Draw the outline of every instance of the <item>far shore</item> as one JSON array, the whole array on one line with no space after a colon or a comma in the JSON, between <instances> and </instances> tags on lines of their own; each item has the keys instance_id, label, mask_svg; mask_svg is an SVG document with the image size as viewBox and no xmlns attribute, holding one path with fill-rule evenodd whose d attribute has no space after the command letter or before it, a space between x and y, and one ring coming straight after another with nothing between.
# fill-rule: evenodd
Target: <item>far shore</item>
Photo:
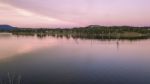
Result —
<instances>
[{"instance_id":1,"label":"far shore","mask_svg":"<svg viewBox=\"0 0 150 84\"><path fill-rule=\"evenodd\" d=\"M31 28L16 28L12 30L3 31L1 30L0 32L5 34L6 33L12 33L14 35L18 35L31 36L38 35L36 36L43 38L41 37L50 36L62 37L64 36L70 38L70 37L77 38L81 38L98 39L149 39L150 37L150 27L138 27L122 26L114 26L110 27L100 26L92 25L87 27L71 28L73 29L65 28L64 29L58 28L54 29L42 28L35 29Z\"/></svg>"}]
</instances>

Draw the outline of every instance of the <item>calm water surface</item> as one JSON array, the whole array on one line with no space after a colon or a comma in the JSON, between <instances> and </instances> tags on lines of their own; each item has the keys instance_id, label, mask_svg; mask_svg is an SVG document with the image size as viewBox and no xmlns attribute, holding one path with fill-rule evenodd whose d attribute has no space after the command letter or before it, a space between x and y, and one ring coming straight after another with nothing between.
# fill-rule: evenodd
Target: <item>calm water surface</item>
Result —
<instances>
[{"instance_id":1,"label":"calm water surface","mask_svg":"<svg viewBox=\"0 0 150 84\"><path fill-rule=\"evenodd\" d=\"M71 39L63 38L57 38L49 36L41 39L35 36L31 37L23 36L18 37L10 34L0 34L0 79L3 81L8 79L7 77L8 73L14 73L20 76L21 84L150 84L150 40L138 40L134 41L124 40L97 40L77 39L69 38Z\"/></svg>"}]
</instances>

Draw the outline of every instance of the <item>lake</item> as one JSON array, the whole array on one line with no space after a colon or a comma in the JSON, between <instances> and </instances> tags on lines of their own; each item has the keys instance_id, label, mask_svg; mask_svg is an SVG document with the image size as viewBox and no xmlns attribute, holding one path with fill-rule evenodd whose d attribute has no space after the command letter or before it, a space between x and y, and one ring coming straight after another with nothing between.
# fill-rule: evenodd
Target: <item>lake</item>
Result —
<instances>
[{"instance_id":1,"label":"lake","mask_svg":"<svg viewBox=\"0 0 150 84\"><path fill-rule=\"evenodd\" d=\"M63 37L59 38L51 36L47 36L43 38L39 38L35 36L18 36L10 34L0 34L0 79L1 83L14 84L150 84L150 39L134 40L111 40L93 39L67 38Z\"/></svg>"}]
</instances>

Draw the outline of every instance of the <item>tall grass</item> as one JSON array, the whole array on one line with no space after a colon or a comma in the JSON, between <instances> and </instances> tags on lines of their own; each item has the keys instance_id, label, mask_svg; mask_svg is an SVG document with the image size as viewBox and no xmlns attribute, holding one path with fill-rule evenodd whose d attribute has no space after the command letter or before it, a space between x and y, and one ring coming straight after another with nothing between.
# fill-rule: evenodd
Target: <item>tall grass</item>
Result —
<instances>
[{"instance_id":1,"label":"tall grass","mask_svg":"<svg viewBox=\"0 0 150 84\"><path fill-rule=\"evenodd\" d=\"M6 76L1 78L0 80L0 84L21 84L21 75L17 75L16 73L12 73L8 72Z\"/></svg>"}]
</instances>

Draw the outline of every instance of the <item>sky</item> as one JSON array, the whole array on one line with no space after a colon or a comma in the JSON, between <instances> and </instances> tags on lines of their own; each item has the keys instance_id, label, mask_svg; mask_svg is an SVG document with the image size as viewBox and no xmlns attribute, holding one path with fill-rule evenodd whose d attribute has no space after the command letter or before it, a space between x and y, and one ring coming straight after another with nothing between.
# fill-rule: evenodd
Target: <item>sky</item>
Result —
<instances>
[{"instance_id":1,"label":"sky","mask_svg":"<svg viewBox=\"0 0 150 84\"><path fill-rule=\"evenodd\" d=\"M132 26L150 26L150 0L0 0L0 24L8 24L13 26L22 27L44 27L42 28L49 27L69 27L84 26L92 25L113 26L121 26L125 25Z\"/></svg>"}]
</instances>

